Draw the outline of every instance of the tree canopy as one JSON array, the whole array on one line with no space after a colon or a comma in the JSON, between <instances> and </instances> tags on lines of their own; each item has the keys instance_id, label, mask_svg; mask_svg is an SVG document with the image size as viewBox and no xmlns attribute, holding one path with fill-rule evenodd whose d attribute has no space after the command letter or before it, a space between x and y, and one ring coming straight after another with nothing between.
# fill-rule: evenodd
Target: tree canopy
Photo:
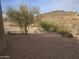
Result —
<instances>
[{"instance_id":1,"label":"tree canopy","mask_svg":"<svg viewBox=\"0 0 79 59\"><path fill-rule=\"evenodd\" d=\"M11 20L12 21L14 21L20 29L21 32L23 33L27 33L28 31L28 27L29 29L30 24L32 24L34 20L34 16L30 10L29 10L27 6L23 5L22 5L18 8L20 9L16 9L12 7L9 7L6 13L7 15Z\"/></svg>"}]
</instances>

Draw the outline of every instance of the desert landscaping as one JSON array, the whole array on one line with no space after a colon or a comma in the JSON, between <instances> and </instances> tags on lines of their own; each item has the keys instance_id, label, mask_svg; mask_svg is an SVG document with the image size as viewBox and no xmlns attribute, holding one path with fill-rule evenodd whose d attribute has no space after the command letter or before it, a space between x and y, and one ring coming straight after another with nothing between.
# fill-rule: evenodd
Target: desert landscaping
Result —
<instances>
[{"instance_id":1,"label":"desert landscaping","mask_svg":"<svg viewBox=\"0 0 79 59\"><path fill-rule=\"evenodd\" d=\"M58 11L59 10L51 12L50 12L42 14L41 15L42 22L43 21L51 23L54 22L55 23L59 23L63 25L67 26L67 28L71 30L71 32L74 36L75 37L79 38L79 34L78 36L79 32L79 27L78 29L79 23L79 17L77 13L70 11L68 12L60 10ZM21 33L20 30L16 24L11 22L10 20L6 20L6 22L4 19L4 24L5 32L7 33L8 32L12 32L16 33L17 31L17 33ZM35 26L32 27L30 27L28 31L30 33L35 33L35 31L36 29L37 33L41 33L41 31L37 29L39 29L39 27Z\"/></svg>"},{"instance_id":2,"label":"desert landscaping","mask_svg":"<svg viewBox=\"0 0 79 59\"><path fill-rule=\"evenodd\" d=\"M71 10L72 11L68 10L63 9L65 10L60 9L62 8L55 10L53 10L50 8L52 11L45 12L46 9L43 5L41 6L42 1L36 1L36 2L40 2L40 5L38 6L36 4L32 1L27 1L25 0L25 2L28 2L26 6L26 4L27 3L23 4L21 2L21 4L14 7L15 6L10 6L9 8L9 3L6 2L8 1L2 1L2 2L6 3L6 7L5 4L2 4L4 6L1 6L1 1L1 0L0 1L0 59L79 59L79 12L77 11L78 12ZM13 4L19 2L19 3L22 1L16 1L14 0ZM43 8L45 9L43 12L42 9ZM50 7L46 6L48 10L48 8ZM31 3L33 3L35 4L32 4L32 7L31 4ZM6 10L5 12L5 8L7 8ZM24 1L22 2L24 3ZM67 7L68 9L68 6Z\"/></svg>"},{"instance_id":3,"label":"desert landscaping","mask_svg":"<svg viewBox=\"0 0 79 59\"><path fill-rule=\"evenodd\" d=\"M7 44L7 48L2 52L1 53L0 55L3 56L9 56L6 58L11 59L79 59L79 43L77 39L78 38L69 38L63 37L59 34L55 32L45 33L47 32L43 33L45 32L42 33L34 34L33 31L30 33L32 34L17 34L19 33L15 34L6 34L4 39L5 39ZM11 30L16 32L17 30L18 32L18 28L16 26L10 29L9 24L14 24L9 22L4 22L5 32L6 30L7 32L6 28L7 30L7 27L9 32ZM79 16L75 16L73 17L77 17ZM60 20L63 21L65 20ZM34 29L30 29L32 30Z\"/></svg>"}]
</instances>

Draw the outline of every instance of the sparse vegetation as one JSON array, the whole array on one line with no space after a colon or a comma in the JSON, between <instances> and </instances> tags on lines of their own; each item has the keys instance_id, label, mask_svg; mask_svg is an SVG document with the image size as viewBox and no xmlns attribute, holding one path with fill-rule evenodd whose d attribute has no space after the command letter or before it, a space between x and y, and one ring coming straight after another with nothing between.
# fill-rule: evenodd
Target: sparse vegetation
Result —
<instances>
[{"instance_id":1,"label":"sparse vegetation","mask_svg":"<svg viewBox=\"0 0 79 59\"><path fill-rule=\"evenodd\" d=\"M21 32L23 33L27 33L28 31L28 29L30 25L34 20L33 18L33 14L31 13L32 12L27 9L29 8L23 5L22 4L19 8L19 10L17 10L11 7L9 7L6 14L7 14L7 16L12 20L10 21L14 21L20 29Z\"/></svg>"},{"instance_id":2,"label":"sparse vegetation","mask_svg":"<svg viewBox=\"0 0 79 59\"><path fill-rule=\"evenodd\" d=\"M78 20L76 20L74 21L74 19L78 19L79 18L73 17L73 20L72 17L69 17L69 15L71 16L74 16L71 13L68 15L67 13L69 13L69 12L62 13L61 11L55 12L52 13L51 11L50 13L42 14L39 13L39 10L34 7L32 11L32 14L34 14L34 16L32 15L34 19L32 19L33 20L33 22L31 21L35 25L36 28L37 24L40 22L40 26L42 29L39 30L41 32L42 29L45 31L47 31L47 32L53 32L53 31L58 33L61 34L62 36L64 36L64 37L73 37L74 35L72 35L74 32L71 32L74 31L74 29L77 29L72 27L76 27L76 25L75 26L72 25L76 23L77 24L78 22L77 22ZM30 23L29 26L27 26L27 28L32 24ZM40 22L40 21L43 21L43 22ZM61 15L63 15L62 17ZM58 16L57 18L56 16ZM28 11L30 12L29 10ZM54 20L51 20L54 19ZM60 13L58 14L58 13ZM37 15L39 15L37 16ZM42 16L40 17L40 16ZM42 18L44 18L42 19ZM37 19L39 19L37 20ZM44 19L46 19L44 20ZM39 20L41 20L39 21ZM50 22L52 22L50 23ZM72 29L70 30L70 29ZM71 31L71 30L73 30ZM51 14L50 13L51 13ZM55 15L56 14L56 15ZM66 26L65 26L66 25ZM68 27L67 27L68 26ZM38 29L37 30L38 30Z\"/></svg>"},{"instance_id":3,"label":"sparse vegetation","mask_svg":"<svg viewBox=\"0 0 79 59\"><path fill-rule=\"evenodd\" d=\"M43 27L43 30L48 32L51 31L52 31L52 25L50 23L46 22L43 22L43 21L39 23L39 25L42 29Z\"/></svg>"},{"instance_id":4,"label":"sparse vegetation","mask_svg":"<svg viewBox=\"0 0 79 59\"><path fill-rule=\"evenodd\" d=\"M44 22L40 22L40 27L44 29L45 31L50 32L50 31L53 32L53 31L59 33L60 34L64 37L73 37L73 36L70 32L70 31L67 27L67 26L62 25L64 24L58 23L59 24L52 22L53 23Z\"/></svg>"}]
</instances>

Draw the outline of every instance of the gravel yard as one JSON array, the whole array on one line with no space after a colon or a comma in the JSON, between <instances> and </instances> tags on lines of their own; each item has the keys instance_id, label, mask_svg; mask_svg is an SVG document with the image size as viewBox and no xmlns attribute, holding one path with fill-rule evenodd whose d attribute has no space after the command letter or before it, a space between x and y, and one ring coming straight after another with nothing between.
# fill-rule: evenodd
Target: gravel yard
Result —
<instances>
[{"instance_id":1,"label":"gravel yard","mask_svg":"<svg viewBox=\"0 0 79 59\"><path fill-rule=\"evenodd\" d=\"M69 40L67 39L69 38L56 37L52 34L30 34L28 35L6 35L5 38L7 43L7 47L6 50L3 51L0 55L3 56L11 56L7 59L79 59L79 44L73 41Z\"/></svg>"}]
</instances>

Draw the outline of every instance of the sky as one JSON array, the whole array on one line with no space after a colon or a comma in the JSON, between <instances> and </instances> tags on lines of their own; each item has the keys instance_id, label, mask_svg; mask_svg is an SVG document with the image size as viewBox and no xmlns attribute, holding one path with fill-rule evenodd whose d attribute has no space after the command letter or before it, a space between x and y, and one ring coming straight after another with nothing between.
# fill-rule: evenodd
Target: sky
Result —
<instances>
[{"instance_id":1,"label":"sky","mask_svg":"<svg viewBox=\"0 0 79 59\"><path fill-rule=\"evenodd\" d=\"M71 11L73 11L78 12L79 10L79 0L2 0L2 10L5 11L6 11L7 8L11 6L12 7L13 7L17 8L19 5L24 4L30 6L28 7L32 6L31 7L33 6L38 7L39 6L41 14L42 13L58 10Z\"/></svg>"}]
</instances>

